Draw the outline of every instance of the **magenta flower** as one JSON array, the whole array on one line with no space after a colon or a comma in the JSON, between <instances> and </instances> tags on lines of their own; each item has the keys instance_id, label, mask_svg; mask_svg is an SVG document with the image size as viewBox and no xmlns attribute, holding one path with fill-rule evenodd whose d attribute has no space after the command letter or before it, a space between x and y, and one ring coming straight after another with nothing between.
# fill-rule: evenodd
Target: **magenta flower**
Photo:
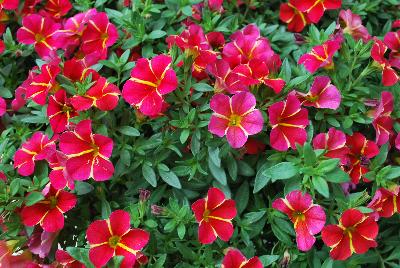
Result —
<instances>
[{"instance_id":1,"label":"magenta flower","mask_svg":"<svg viewBox=\"0 0 400 268\"><path fill-rule=\"evenodd\" d=\"M253 135L258 133L262 130L263 124L263 118L261 112L257 109L255 109L256 103L255 97L250 92L241 92L231 97L231 98L223 94L218 94L213 96L210 102L210 107L214 112L211 117L209 126L208 128L210 132L220 137L226 136L229 144L234 148L241 148L246 142L249 135Z\"/></svg>"},{"instance_id":2,"label":"magenta flower","mask_svg":"<svg viewBox=\"0 0 400 268\"><path fill-rule=\"evenodd\" d=\"M331 84L331 79L327 76L319 76L315 78L315 79L311 87L310 91L306 94L298 92L299 98L302 103L302 105L307 106L311 106L317 108L337 109L340 105L341 101L341 95L339 91L335 86Z\"/></svg>"}]
</instances>

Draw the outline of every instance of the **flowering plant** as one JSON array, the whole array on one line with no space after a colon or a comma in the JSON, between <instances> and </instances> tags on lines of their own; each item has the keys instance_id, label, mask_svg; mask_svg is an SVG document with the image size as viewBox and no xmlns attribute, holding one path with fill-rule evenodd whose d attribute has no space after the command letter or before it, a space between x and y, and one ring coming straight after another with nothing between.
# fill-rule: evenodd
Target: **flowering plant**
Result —
<instances>
[{"instance_id":1,"label":"flowering plant","mask_svg":"<svg viewBox=\"0 0 400 268\"><path fill-rule=\"evenodd\" d=\"M289 267L399 267L400 252L398 227L400 202L400 5L395 1L351 0L164 0L0 0L0 267L212 267L235 268Z\"/></svg>"}]
</instances>

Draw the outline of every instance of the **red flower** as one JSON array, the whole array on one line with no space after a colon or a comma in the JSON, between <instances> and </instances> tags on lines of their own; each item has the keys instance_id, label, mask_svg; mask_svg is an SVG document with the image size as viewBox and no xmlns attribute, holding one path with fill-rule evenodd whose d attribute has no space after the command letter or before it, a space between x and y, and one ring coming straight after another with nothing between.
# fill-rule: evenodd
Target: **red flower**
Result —
<instances>
[{"instance_id":1,"label":"red flower","mask_svg":"<svg viewBox=\"0 0 400 268\"><path fill-rule=\"evenodd\" d=\"M69 253L63 250L57 249L56 253L55 254L56 261L60 263L64 268L85 268L85 265L84 265L78 261L71 257Z\"/></svg>"},{"instance_id":2,"label":"red flower","mask_svg":"<svg viewBox=\"0 0 400 268\"><path fill-rule=\"evenodd\" d=\"M377 220L380 217L388 218L394 215L395 213L399 212L400 206L400 202L399 193L400 187L396 186L391 189L380 188L376 191L374 196L370 203L369 202L368 207L374 210L378 215Z\"/></svg>"},{"instance_id":3,"label":"red flower","mask_svg":"<svg viewBox=\"0 0 400 268\"><path fill-rule=\"evenodd\" d=\"M373 120L372 124L375 129L376 133L376 144L379 146L384 144L389 141L389 138L394 134L393 129L393 119L391 118L391 114L393 110L394 102L392 93L384 90L381 94L381 99L379 103L377 108L373 112L373 116L374 120Z\"/></svg>"},{"instance_id":4,"label":"red flower","mask_svg":"<svg viewBox=\"0 0 400 268\"><path fill-rule=\"evenodd\" d=\"M19 4L19 0L4 0L0 2L0 12L3 9L9 10L13 10L17 9Z\"/></svg>"},{"instance_id":5,"label":"red flower","mask_svg":"<svg viewBox=\"0 0 400 268\"><path fill-rule=\"evenodd\" d=\"M52 64L44 64L41 68L41 74L35 76L30 84L26 89L26 97L31 99L35 102L40 105L45 105L46 103L48 93L56 93L59 89L59 85L56 80L56 76L60 73L60 69L58 65Z\"/></svg>"},{"instance_id":6,"label":"red flower","mask_svg":"<svg viewBox=\"0 0 400 268\"><path fill-rule=\"evenodd\" d=\"M266 146L264 143L258 140L253 138L249 138L244 146L245 148L245 153L251 155L256 155L264 151Z\"/></svg>"},{"instance_id":7,"label":"red flower","mask_svg":"<svg viewBox=\"0 0 400 268\"><path fill-rule=\"evenodd\" d=\"M336 110L340 105L341 99L341 95L339 91L335 86L331 84L331 79L327 76L317 76L314 81L309 92L306 94L298 92L297 93L300 97L300 101L302 101L302 105L306 106L310 106L318 108L324 108Z\"/></svg>"},{"instance_id":8,"label":"red flower","mask_svg":"<svg viewBox=\"0 0 400 268\"><path fill-rule=\"evenodd\" d=\"M360 133L356 132L351 136L347 136L346 144L350 150L349 153L350 165L347 171L350 175L351 179L354 184L357 184L364 174L368 172L368 168L369 160L379 154L379 149L377 145L373 142L368 140Z\"/></svg>"},{"instance_id":9,"label":"red flower","mask_svg":"<svg viewBox=\"0 0 400 268\"><path fill-rule=\"evenodd\" d=\"M109 158L111 156L113 148L113 141L111 138L98 134L93 134L92 132L90 120L84 120L77 124L75 130L66 132L61 135L59 139L59 145L60 149L68 158L66 165L67 172L73 180L85 180L89 178L92 178L97 181L102 181L107 180L114 174L114 167Z\"/></svg>"},{"instance_id":10,"label":"red flower","mask_svg":"<svg viewBox=\"0 0 400 268\"><path fill-rule=\"evenodd\" d=\"M303 195L301 191L297 190L291 192L284 198L279 198L272 203L272 207L286 214L293 223L296 234L296 239L298 248L303 251L307 251L311 249L316 240L314 236L322 230L326 220L326 216L322 207L313 203L311 196L307 192Z\"/></svg>"},{"instance_id":11,"label":"red flower","mask_svg":"<svg viewBox=\"0 0 400 268\"><path fill-rule=\"evenodd\" d=\"M312 141L314 149L321 149L325 150L324 156L331 158L337 158L341 159L341 163L343 164L347 163L348 159L347 154L349 153L349 149L346 146L346 135L341 131L334 128L330 128L328 133L321 133L315 136Z\"/></svg>"},{"instance_id":12,"label":"red flower","mask_svg":"<svg viewBox=\"0 0 400 268\"><path fill-rule=\"evenodd\" d=\"M385 86L392 86L397 83L400 79L398 74L397 73L392 67L389 61L385 58L385 54L388 48L381 40L375 38L374 41L375 41L372 47L371 52L371 56L375 62L379 65L382 71L382 84Z\"/></svg>"},{"instance_id":13,"label":"red flower","mask_svg":"<svg viewBox=\"0 0 400 268\"><path fill-rule=\"evenodd\" d=\"M400 149L400 133L396 136L395 142L395 146L399 151Z\"/></svg>"},{"instance_id":14,"label":"red flower","mask_svg":"<svg viewBox=\"0 0 400 268\"><path fill-rule=\"evenodd\" d=\"M114 256L125 256L121 264L121 268L133 267L136 263L137 255L147 244L149 240L149 233L141 229L130 229L130 215L125 211L121 210L117 210L112 212L109 219L105 220L97 220L90 224L86 233L88 242L90 245L89 257L92 263L97 267L103 267Z\"/></svg>"},{"instance_id":15,"label":"red flower","mask_svg":"<svg viewBox=\"0 0 400 268\"><path fill-rule=\"evenodd\" d=\"M36 52L38 53L41 58L48 57L54 57L56 49L62 47L62 38L60 38L60 31L61 26L53 21L52 19L35 14L33 14L23 18L22 23L23 27L17 30L17 40L24 44L34 44Z\"/></svg>"},{"instance_id":16,"label":"red flower","mask_svg":"<svg viewBox=\"0 0 400 268\"><path fill-rule=\"evenodd\" d=\"M59 19L68 13L68 11L72 8L72 4L68 1L70 0L48 0L44 8L54 19Z\"/></svg>"},{"instance_id":17,"label":"red flower","mask_svg":"<svg viewBox=\"0 0 400 268\"><path fill-rule=\"evenodd\" d=\"M366 215L355 209L349 209L344 212L339 220L339 225L326 225L322 231L322 238L325 244L330 248L331 246L330 257L335 260L344 260L350 257L353 253L362 254L368 251L369 248L373 248L377 246L375 239L378 234L378 225L372 217Z\"/></svg>"},{"instance_id":18,"label":"red flower","mask_svg":"<svg viewBox=\"0 0 400 268\"><path fill-rule=\"evenodd\" d=\"M64 131L68 128L70 118L77 116L78 114L72 106L69 99L68 99L64 90L59 90L54 96L50 96L48 105L47 110L47 116L49 117L49 121L52 129L55 133L60 133Z\"/></svg>"},{"instance_id":19,"label":"red flower","mask_svg":"<svg viewBox=\"0 0 400 268\"><path fill-rule=\"evenodd\" d=\"M17 255L12 253L15 246L16 241L10 240L11 241L0 240L0 259L2 267L6 268L19 267L27 267L27 265L31 262L32 258L32 254L28 251L24 251L20 254Z\"/></svg>"},{"instance_id":20,"label":"red flower","mask_svg":"<svg viewBox=\"0 0 400 268\"><path fill-rule=\"evenodd\" d=\"M371 39L371 35L369 34L368 29L364 26L362 25L362 21L359 15L355 14L349 9L347 10L341 10L339 14L339 21L343 30L343 32L352 35L355 40L357 40L362 39L365 43L369 41Z\"/></svg>"},{"instance_id":21,"label":"red flower","mask_svg":"<svg viewBox=\"0 0 400 268\"><path fill-rule=\"evenodd\" d=\"M131 72L131 78L124 84L122 94L123 98L131 105L137 107L142 114L149 116L153 116L157 115L161 112L164 101L162 96L175 90L178 84L176 74L172 68L170 67L172 59L171 57L164 55L159 55L150 60L143 58L139 59Z\"/></svg>"},{"instance_id":22,"label":"red flower","mask_svg":"<svg viewBox=\"0 0 400 268\"><path fill-rule=\"evenodd\" d=\"M224 268L263 268L263 266L261 262L258 257L254 257L250 259L246 259L246 258L240 251L236 249L230 248L222 261L221 267Z\"/></svg>"},{"instance_id":23,"label":"red flower","mask_svg":"<svg viewBox=\"0 0 400 268\"><path fill-rule=\"evenodd\" d=\"M305 13L300 11L296 7L291 4L290 0L289 3L282 3L280 6L280 20L288 24L288 30L292 32L301 32L304 28L309 22L309 21Z\"/></svg>"},{"instance_id":24,"label":"red flower","mask_svg":"<svg viewBox=\"0 0 400 268\"><path fill-rule=\"evenodd\" d=\"M307 138L307 133L305 129L309 122L307 109L301 107L300 101L296 97L294 94L289 94L286 100L275 103L268 108L269 119L272 126L270 137L270 141L271 147L279 151L286 151L290 147L294 149L296 148L296 143L303 145Z\"/></svg>"},{"instance_id":25,"label":"red flower","mask_svg":"<svg viewBox=\"0 0 400 268\"><path fill-rule=\"evenodd\" d=\"M81 48L83 52L88 54L96 51L101 50L102 55L106 56L107 48L113 45L117 41L118 37L118 31L116 27L111 23L110 23L106 13L100 12L92 16L92 18L88 21L88 24L82 35L82 44Z\"/></svg>"},{"instance_id":26,"label":"red flower","mask_svg":"<svg viewBox=\"0 0 400 268\"><path fill-rule=\"evenodd\" d=\"M342 4L342 0L290 0L293 6L294 6L302 12L307 12L307 16L309 20L313 23L318 23L325 11L325 10L336 9L340 8Z\"/></svg>"},{"instance_id":27,"label":"red flower","mask_svg":"<svg viewBox=\"0 0 400 268\"><path fill-rule=\"evenodd\" d=\"M7 104L6 106L6 102L1 96L0 98L0 117L4 115L6 112Z\"/></svg>"},{"instance_id":28,"label":"red flower","mask_svg":"<svg viewBox=\"0 0 400 268\"><path fill-rule=\"evenodd\" d=\"M314 46L311 52L303 55L299 58L298 64L303 64L308 71L312 73L316 72L320 68L325 68L329 69L333 68L334 64L333 59L334 54L340 49L341 44L340 40L329 40L322 45Z\"/></svg>"},{"instance_id":29,"label":"red flower","mask_svg":"<svg viewBox=\"0 0 400 268\"><path fill-rule=\"evenodd\" d=\"M200 25L192 24L188 26L188 29L184 30L181 34L177 36L172 35L167 38L167 43L171 46L175 43L183 52L184 50L187 56L192 57L193 61L193 66L192 71L193 75L197 78L204 78L204 72L207 65L212 63L216 61L216 53L212 49Z\"/></svg>"},{"instance_id":30,"label":"red flower","mask_svg":"<svg viewBox=\"0 0 400 268\"><path fill-rule=\"evenodd\" d=\"M5 47L6 48L4 43L3 40L0 39L0 54L1 54L5 51Z\"/></svg>"},{"instance_id":31,"label":"red flower","mask_svg":"<svg viewBox=\"0 0 400 268\"><path fill-rule=\"evenodd\" d=\"M27 242L30 252L37 255L41 258L43 259L43 258L47 257L52 247L54 241L58 236L59 232L47 232L43 230L41 226L35 226L33 231L31 235L29 237Z\"/></svg>"},{"instance_id":32,"label":"red flower","mask_svg":"<svg viewBox=\"0 0 400 268\"><path fill-rule=\"evenodd\" d=\"M205 244L213 243L217 237L224 241L228 241L233 234L234 230L231 220L237 215L237 213L234 200L230 199L225 199L225 196L223 192L217 188L210 188L207 193L207 197L196 201L191 205L197 222L199 222L199 226L198 235L200 243Z\"/></svg>"},{"instance_id":33,"label":"red flower","mask_svg":"<svg viewBox=\"0 0 400 268\"><path fill-rule=\"evenodd\" d=\"M256 103L255 97L250 92L242 92L236 94L230 98L226 95L222 94L218 94L213 96L210 102L210 107L214 112L211 117L208 128L210 132L220 137L226 136L229 144L234 148L240 148L245 144L249 135L254 135L260 132L263 126L263 118L261 112L257 109L255 109Z\"/></svg>"},{"instance_id":34,"label":"red flower","mask_svg":"<svg viewBox=\"0 0 400 268\"><path fill-rule=\"evenodd\" d=\"M74 108L78 111L82 111L87 110L94 106L103 111L109 111L114 109L118 105L119 95L121 94L117 86L113 84L108 82L106 78L100 77L96 82L94 86L89 89L84 96L74 96L71 98L71 102Z\"/></svg>"},{"instance_id":35,"label":"red flower","mask_svg":"<svg viewBox=\"0 0 400 268\"><path fill-rule=\"evenodd\" d=\"M238 93L242 91L248 91L248 87L243 83L241 83L241 79L237 73L232 72L229 63L223 59L218 59L217 61L207 67L208 72L214 76L216 80L214 86L215 91L218 92L226 91L231 94Z\"/></svg>"},{"instance_id":36,"label":"red flower","mask_svg":"<svg viewBox=\"0 0 400 268\"><path fill-rule=\"evenodd\" d=\"M37 132L32 135L32 137L22 144L22 147L16 151L14 158L14 168L18 169L18 173L23 176L28 176L34 173L35 161L44 160L55 151L55 144L53 140L49 140L49 138L41 132Z\"/></svg>"},{"instance_id":37,"label":"red flower","mask_svg":"<svg viewBox=\"0 0 400 268\"><path fill-rule=\"evenodd\" d=\"M15 91L15 97L11 104L12 110L17 111L23 107L26 103L26 97L25 97L27 89L30 85L33 80L33 78L37 76L36 72L39 68L36 66L30 70L29 73L28 77Z\"/></svg>"},{"instance_id":38,"label":"red flower","mask_svg":"<svg viewBox=\"0 0 400 268\"><path fill-rule=\"evenodd\" d=\"M56 232L60 230L64 227L64 216L63 214L72 209L75 205L77 201L76 197L74 194L61 190L57 190L50 186L51 187L47 187L43 190L44 200L40 201L32 206L24 206L21 212L22 221L24 225L29 226L34 226L38 224L47 232Z\"/></svg>"},{"instance_id":39,"label":"red flower","mask_svg":"<svg viewBox=\"0 0 400 268\"><path fill-rule=\"evenodd\" d=\"M80 60L73 58L73 59L65 61L63 71L63 75L68 78L73 82L83 82L90 74L92 79L91 81L97 81L100 77L100 75L94 70L89 68L88 63L84 60Z\"/></svg>"},{"instance_id":40,"label":"red flower","mask_svg":"<svg viewBox=\"0 0 400 268\"><path fill-rule=\"evenodd\" d=\"M52 186L56 189L63 189L66 187L70 188L72 191L74 188L74 182L70 177L68 173L66 168L66 164L68 159L66 155L59 151L56 151L53 155L48 158L47 160L51 169L52 169L49 175L49 179Z\"/></svg>"}]
</instances>

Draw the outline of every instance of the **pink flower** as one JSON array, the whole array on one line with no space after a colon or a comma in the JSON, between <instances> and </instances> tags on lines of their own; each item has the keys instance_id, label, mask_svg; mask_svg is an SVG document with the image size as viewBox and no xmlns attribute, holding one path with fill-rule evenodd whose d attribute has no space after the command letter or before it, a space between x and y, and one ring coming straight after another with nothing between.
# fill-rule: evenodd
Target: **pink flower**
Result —
<instances>
[{"instance_id":1,"label":"pink flower","mask_svg":"<svg viewBox=\"0 0 400 268\"><path fill-rule=\"evenodd\" d=\"M68 159L66 155L59 151L54 151L56 152L47 159L49 166L52 169L49 175L49 179L52 186L53 187L58 190L59 189L63 189L67 187L72 190L74 189L74 181L71 179L69 174L66 168L66 164Z\"/></svg>"},{"instance_id":2,"label":"pink flower","mask_svg":"<svg viewBox=\"0 0 400 268\"><path fill-rule=\"evenodd\" d=\"M30 139L23 143L21 148L16 151L14 158L14 166L18 171L19 174L23 176L28 176L34 173L35 161L44 160L52 154L55 150L55 144L53 140L51 140L45 135L41 132L35 132Z\"/></svg>"},{"instance_id":3,"label":"pink flower","mask_svg":"<svg viewBox=\"0 0 400 268\"><path fill-rule=\"evenodd\" d=\"M24 44L34 44L36 52L38 53L41 58L50 57L55 56L55 49L62 47L62 39L59 31L61 27L59 24L55 23L52 19L35 14L33 14L23 18L22 23L23 27L17 30L17 40Z\"/></svg>"},{"instance_id":4,"label":"pink flower","mask_svg":"<svg viewBox=\"0 0 400 268\"><path fill-rule=\"evenodd\" d=\"M54 133L60 133L66 130L70 124L69 119L78 115L78 114L75 110L70 103L70 99L67 98L65 90L59 90L56 94L50 97L47 109L47 116L49 117L49 121L52 129Z\"/></svg>"},{"instance_id":5,"label":"pink flower","mask_svg":"<svg viewBox=\"0 0 400 268\"><path fill-rule=\"evenodd\" d=\"M337 109L340 105L341 99L341 95L337 88L331 84L331 79L327 76L317 76L314 81L309 92L306 94L298 92L296 93L300 96L299 98L302 103L302 105L307 106L311 106L317 108Z\"/></svg>"},{"instance_id":6,"label":"pink flower","mask_svg":"<svg viewBox=\"0 0 400 268\"><path fill-rule=\"evenodd\" d=\"M62 134L59 139L59 144L60 150L69 158L66 162L66 169L71 178L75 180L85 180L89 178L92 178L97 181L102 181L107 180L114 174L114 167L112 163L109 159L112 153L113 147L113 141L111 138L98 134L92 134L91 120L84 120L77 124L74 131L69 131Z\"/></svg>"},{"instance_id":7,"label":"pink flower","mask_svg":"<svg viewBox=\"0 0 400 268\"><path fill-rule=\"evenodd\" d=\"M231 97L231 98L223 94L218 94L213 96L210 102L210 107L214 112L211 117L208 128L210 132L220 137L226 136L229 144L234 148L240 148L245 144L249 135L254 135L260 132L263 126L263 118L261 112L257 109L255 109L256 103L255 97L250 92L241 92Z\"/></svg>"},{"instance_id":8,"label":"pink flower","mask_svg":"<svg viewBox=\"0 0 400 268\"><path fill-rule=\"evenodd\" d=\"M289 94L286 100L275 103L268 108L269 119L272 126L270 137L270 141L271 147L279 151L286 151L290 147L296 150L296 143L303 145L307 138L307 133L305 129L309 122L307 109L301 107L300 102L294 94Z\"/></svg>"},{"instance_id":9,"label":"pink flower","mask_svg":"<svg viewBox=\"0 0 400 268\"><path fill-rule=\"evenodd\" d=\"M334 64L333 59L334 54L340 49L341 43L339 40L329 40L321 45L319 45L314 47L309 53L302 55L299 59L298 64L303 64L307 70L311 73L316 72L320 68L329 68L327 69L333 68Z\"/></svg>"},{"instance_id":10,"label":"pink flower","mask_svg":"<svg viewBox=\"0 0 400 268\"><path fill-rule=\"evenodd\" d=\"M369 34L368 29L364 26L362 25L362 21L359 15L355 14L349 9L347 10L341 10L339 14L339 21L343 29L343 32L352 35L355 40L357 40L362 39L365 43L369 41L371 39L371 35Z\"/></svg>"},{"instance_id":11,"label":"pink flower","mask_svg":"<svg viewBox=\"0 0 400 268\"><path fill-rule=\"evenodd\" d=\"M390 137L394 134L393 130L393 126L394 120L390 117L394 107L394 99L392 93L384 90L381 94L381 99L379 103L377 108L373 112L373 116L374 120L373 120L372 124L375 129L376 133L376 145L380 146L388 142Z\"/></svg>"},{"instance_id":12,"label":"pink flower","mask_svg":"<svg viewBox=\"0 0 400 268\"><path fill-rule=\"evenodd\" d=\"M343 164L347 163L348 158L346 157L350 150L346 146L346 135L341 131L334 128L330 128L328 133L321 133L315 136L312 142L314 149L321 149L325 150L325 156L331 158L337 158L341 159L341 163Z\"/></svg>"},{"instance_id":13,"label":"pink flower","mask_svg":"<svg viewBox=\"0 0 400 268\"><path fill-rule=\"evenodd\" d=\"M0 2L0 12L2 9L9 10L13 10L17 9L19 4L19 0L4 0Z\"/></svg>"},{"instance_id":14,"label":"pink flower","mask_svg":"<svg viewBox=\"0 0 400 268\"><path fill-rule=\"evenodd\" d=\"M314 244L316 240L314 236L320 232L325 225L326 217L325 213L322 207L313 203L312 197L307 193L303 194L299 189L291 192L284 198L279 198L273 202L272 207L286 214L293 223L296 234L297 247L302 251L309 251Z\"/></svg>"},{"instance_id":15,"label":"pink flower","mask_svg":"<svg viewBox=\"0 0 400 268\"><path fill-rule=\"evenodd\" d=\"M60 232L47 232L43 230L41 226L35 226L35 227L32 234L31 235L28 240L28 245L29 249L32 253L37 254L40 258L44 258L48 256L49 253L54 241L57 237L59 233Z\"/></svg>"},{"instance_id":16,"label":"pink flower","mask_svg":"<svg viewBox=\"0 0 400 268\"><path fill-rule=\"evenodd\" d=\"M305 12L299 11L296 7L291 4L292 1L289 1L289 3L282 3L280 6L280 20L288 24L288 30L292 32L299 32L303 31L304 27L309 23L309 20Z\"/></svg>"},{"instance_id":17,"label":"pink flower","mask_svg":"<svg viewBox=\"0 0 400 268\"><path fill-rule=\"evenodd\" d=\"M0 117L4 115L6 112L7 104L6 106L6 102L1 96L0 98Z\"/></svg>"},{"instance_id":18,"label":"pink flower","mask_svg":"<svg viewBox=\"0 0 400 268\"><path fill-rule=\"evenodd\" d=\"M60 73L61 70L58 65L54 64L44 64L41 68L41 73L33 78L31 83L26 89L26 98L31 98L35 102L40 105L46 105L48 93L56 93L59 89L59 85L56 80L56 76Z\"/></svg>"},{"instance_id":19,"label":"pink flower","mask_svg":"<svg viewBox=\"0 0 400 268\"><path fill-rule=\"evenodd\" d=\"M171 67L172 58L165 55L159 55L150 60L143 58L139 59L131 72L131 78L124 84L122 94L123 98L131 105L137 107L142 114L149 116L154 116L159 114L162 110L164 101L163 96L173 91L177 88L178 82L175 71Z\"/></svg>"}]
</instances>

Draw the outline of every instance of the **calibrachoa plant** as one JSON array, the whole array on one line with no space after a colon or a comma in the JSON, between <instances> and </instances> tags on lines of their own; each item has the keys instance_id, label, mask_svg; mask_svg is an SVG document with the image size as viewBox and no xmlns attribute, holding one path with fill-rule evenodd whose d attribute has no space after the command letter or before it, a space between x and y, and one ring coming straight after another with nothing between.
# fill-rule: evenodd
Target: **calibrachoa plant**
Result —
<instances>
[{"instance_id":1,"label":"calibrachoa plant","mask_svg":"<svg viewBox=\"0 0 400 268\"><path fill-rule=\"evenodd\" d=\"M167 0L0 0L0 267L63 267L72 268L123 267L130 268L193 267L250 268L273 267L399 267L400 181L400 7L398 1L350 0Z\"/></svg>"}]
</instances>

